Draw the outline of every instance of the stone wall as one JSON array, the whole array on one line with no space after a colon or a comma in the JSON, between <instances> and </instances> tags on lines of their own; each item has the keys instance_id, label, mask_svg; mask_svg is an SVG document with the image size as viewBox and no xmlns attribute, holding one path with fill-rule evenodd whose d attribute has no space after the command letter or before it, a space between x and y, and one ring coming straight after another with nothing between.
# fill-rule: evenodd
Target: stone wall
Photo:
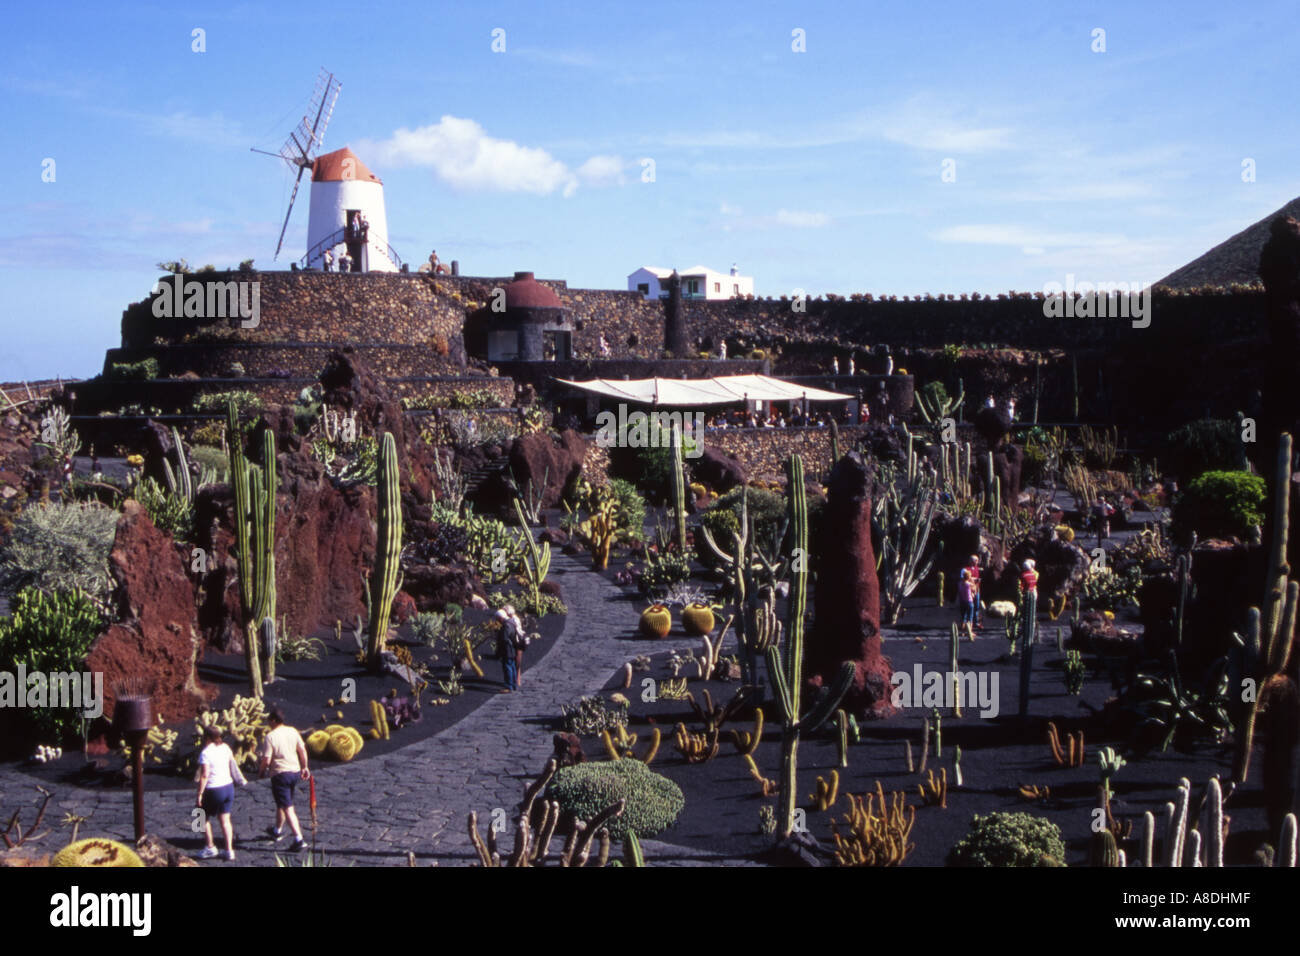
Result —
<instances>
[{"instance_id":1,"label":"stone wall","mask_svg":"<svg viewBox=\"0 0 1300 956\"><path fill-rule=\"evenodd\" d=\"M783 480L785 460L792 454L801 454L808 478L824 480L831 467L831 429L811 428L752 428L707 430L703 443L727 454L736 456L745 466L752 480ZM841 454L850 449L858 436L866 431L858 426L839 427Z\"/></svg>"}]
</instances>

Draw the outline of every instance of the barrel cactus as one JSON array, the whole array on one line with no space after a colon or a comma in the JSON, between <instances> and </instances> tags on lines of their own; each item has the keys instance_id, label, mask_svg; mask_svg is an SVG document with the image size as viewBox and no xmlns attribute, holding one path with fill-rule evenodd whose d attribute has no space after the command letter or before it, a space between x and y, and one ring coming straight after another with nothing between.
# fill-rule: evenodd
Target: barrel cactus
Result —
<instances>
[{"instance_id":1,"label":"barrel cactus","mask_svg":"<svg viewBox=\"0 0 1300 956\"><path fill-rule=\"evenodd\" d=\"M683 628L688 635L695 636L701 636L712 633L715 625L715 618L711 605L699 602L692 602L683 609L681 615Z\"/></svg>"},{"instance_id":2,"label":"barrel cactus","mask_svg":"<svg viewBox=\"0 0 1300 956\"><path fill-rule=\"evenodd\" d=\"M653 604L641 613L640 620L640 630L644 636L654 639L661 639L667 636L672 626L672 620L671 613L667 607L661 604Z\"/></svg>"},{"instance_id":3,"label":"barrel cactus","mask_svg":"<svg viewBox=\"0 0 1300 956\"><path fill-rule=\"evenodd\" d=\"M136 868L145 866L143 862L134 850L122 843L102 838L90 838L77 841L65 847L56 854L51 861L51 867L85 867Z\"/></svg>"}]
</instances>

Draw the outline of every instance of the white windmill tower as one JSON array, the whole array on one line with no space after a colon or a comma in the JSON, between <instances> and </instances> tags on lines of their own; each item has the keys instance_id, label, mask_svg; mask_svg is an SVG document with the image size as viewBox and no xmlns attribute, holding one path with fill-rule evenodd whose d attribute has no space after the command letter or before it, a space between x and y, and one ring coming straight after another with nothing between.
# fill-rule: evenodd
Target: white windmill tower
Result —
<instances>
[{"instance_id":1,"label":"white windmill tower","mask_svg":"<svg viewBox=\"0 0 1300 956\"><path fill-rule=\"evenodd\" d=\"M277 154L297 173L274 256L279 256L303 173L310 168L312 175L307 252L300 262L306 268L322 268L326 250L331 250L336 262L347 252L355 270L397 271L402 264L387 242L387 229L381 182L347 147L322 155L317 155L341 88L333 74L322 68L316 84L308 111Z\"/></svg>"}]
</instances>

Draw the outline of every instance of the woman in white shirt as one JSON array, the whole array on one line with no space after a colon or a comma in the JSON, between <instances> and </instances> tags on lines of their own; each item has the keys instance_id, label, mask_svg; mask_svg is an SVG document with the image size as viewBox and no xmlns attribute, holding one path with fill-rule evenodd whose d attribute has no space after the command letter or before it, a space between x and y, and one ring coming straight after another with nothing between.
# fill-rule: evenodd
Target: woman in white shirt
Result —
<instances>
[{"instance_id":1,"label":"woman in white shirt","mask_svg":"<svg viewBox=\"0 0 1300 956\"><path fill-rule=\"evenodd\" d=\"M204 732L205 745L199 755L198 790L195 805L203 810L207 846L198 854L202 860L218 856L214 841L211 819L214 815L219 818L225 840L226 849L221 855L223 859L234 861L231 815L235 782L246 787L247 782L238 765L230 747L223 742L221 730L216 727L207 727Z\"/></svg>"}]
</instances>

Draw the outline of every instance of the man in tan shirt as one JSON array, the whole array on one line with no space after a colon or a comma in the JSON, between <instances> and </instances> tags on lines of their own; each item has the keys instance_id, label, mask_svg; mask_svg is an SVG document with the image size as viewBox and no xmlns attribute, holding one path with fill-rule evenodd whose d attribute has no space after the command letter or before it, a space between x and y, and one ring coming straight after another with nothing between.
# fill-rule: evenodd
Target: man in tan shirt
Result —
<instances>
[{"instance_id":1,"label":"man in tan shirt","mask_svg":"<svg viewBox=\"0 0 1300 956\"><path fill-rule=\"evenodd\" d=\"M294 790L299 779L306 780L310 778L307 749L299 731L285 723L282 710L278 706L272 708L268 717L271 729L264 738L260 763L261 776L271 773L271 787L276 806L275 826L267 828L268 836L277 841L282 834L283 824L287 820L295 839L289 850L298 851L306 846L293 804Z\"/></svg>"}]
</instances>

